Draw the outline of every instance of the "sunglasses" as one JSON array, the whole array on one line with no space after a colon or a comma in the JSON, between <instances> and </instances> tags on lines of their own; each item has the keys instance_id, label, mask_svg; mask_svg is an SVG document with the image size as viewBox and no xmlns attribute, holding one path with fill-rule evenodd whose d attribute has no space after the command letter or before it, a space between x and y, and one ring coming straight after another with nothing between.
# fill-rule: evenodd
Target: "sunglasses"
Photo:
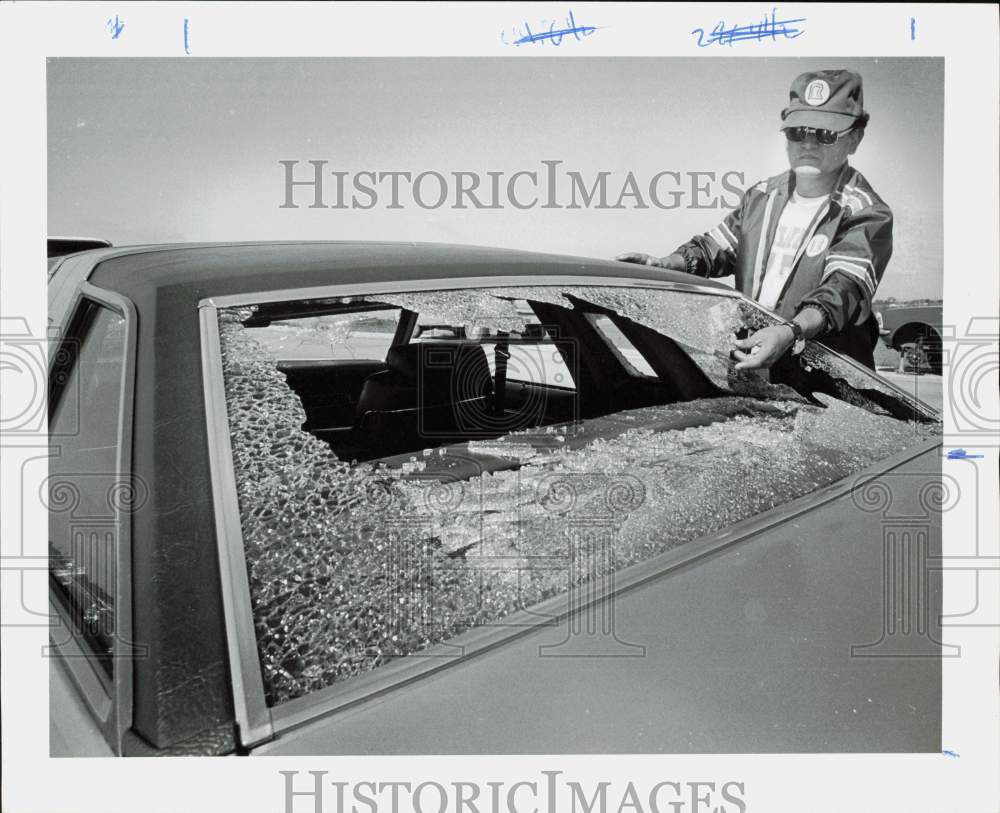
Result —
<instances>
[{"instance_id":1,"label":"sunglasses","mask_svg":"<svg viewBox=\"0 0 1000 813\"><path fill-rule=\"evenodd\" d=\"M785 129L784 131L786 138L789 142L798 143L804 141L808 134L812 134L818 143L826 146L833 145L838 139L854 130L853 126L843 131L837 131L807 127L794 127Z\"/></svg>"}]
</instances>

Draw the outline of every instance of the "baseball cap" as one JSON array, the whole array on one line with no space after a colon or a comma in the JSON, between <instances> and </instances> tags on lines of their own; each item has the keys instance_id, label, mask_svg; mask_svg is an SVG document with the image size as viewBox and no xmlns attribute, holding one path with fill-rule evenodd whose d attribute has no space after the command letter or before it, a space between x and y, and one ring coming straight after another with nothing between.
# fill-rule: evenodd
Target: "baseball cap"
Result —
<instances>
[{"instance_id":1,"label":"baseball cap","mask_svg":"<svg viewBox=\"0 0 1000 813\"><path fill-rule=\"evenodd\" d=\"M863 105L862 77L855 72L840 69L809 72L799 75L792 83L789 96L791 102L782 112L782 130L793 127L808 127L841 131L847 129L857 119L865 115Z\"/></svg>"}]
</instances>

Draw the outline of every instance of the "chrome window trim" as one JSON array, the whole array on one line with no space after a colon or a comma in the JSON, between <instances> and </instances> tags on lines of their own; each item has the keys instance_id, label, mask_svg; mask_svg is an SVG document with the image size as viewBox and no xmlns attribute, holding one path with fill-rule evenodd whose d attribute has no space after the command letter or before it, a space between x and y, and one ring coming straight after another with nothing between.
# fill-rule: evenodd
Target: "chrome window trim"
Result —
<instances>
[{"instance_id":1,"label":"chrome window trim","mask_svg":"<svg viewBox=\"0 0 1000 813\"><path fill-rule=\"evenodd\" d=\"M112 676L111 681L86 653L90 652L70 634L68 641L52 643L45 651L58 653L63 659L71 678L93 714L98 720L105 739L116 754L121 756L124 733L131 727L133 714L132 567L131 511L115 507L116 544L115 559L115 634L112 656ZM125 321L124 355L119 396L120 411L117 435L116 482L132 483L132 439L134 416L135 369L138 333L136 308L129 298L82 281L77 288L71 303L64 311L65 321L60 325L64 330L84 302L92 302L122 316ZM50 592L50 602L69 631L73 622L57 600L53 600ZM52 353L49 359L49 375L56 355Z\"/></svg>"},{"instance_id":2,"label":"chrome window trim","mask_svg":"<svg viewBox=\"0 0 1000 813\"><path fill-rule=\"evenodd\" d=\"M272 738L271 716L266 704L263 681L257 648L250 596L249 581L240 518L222 366L217 310L212 304L199 303L201 358L212 497L214 512L226 635L234 708L240 744L247 747Z\"/></svg>"},{"instance_id":3,"label":"chrome window trim","mask_svg":"<svg viewBox=\"0 0 1000 813\"><path fill-rule=\"evenodd\" d=\"M303 299L385 294L394 292L554 286L567 285L567 275L543 275L538 277L502 276L348 283L211 297L199 301L202 354L210 464L223 585L227 641L233 678L234 703L241 726L241 744L250 747L283 732L336 712L487 651L548 624L557 623L572 613L579 613L615 594L638 586L697 561L846 494L861 485L941 445L941 439L927 440L846 478L720 531L597 580L583 602L578 595L570 608L565 592L504 618L502 625L475 628L410 657L397 659L371 672L269 708L266 704L256 642L236 488L223 377L217 316L218 309ZM608 277L573 278L573 287L604 286L679 291L747 300L739 291L682 283ZM825 347L834 357L845 359L870 376L874 372Z\"/></svg>"}]
</instances>

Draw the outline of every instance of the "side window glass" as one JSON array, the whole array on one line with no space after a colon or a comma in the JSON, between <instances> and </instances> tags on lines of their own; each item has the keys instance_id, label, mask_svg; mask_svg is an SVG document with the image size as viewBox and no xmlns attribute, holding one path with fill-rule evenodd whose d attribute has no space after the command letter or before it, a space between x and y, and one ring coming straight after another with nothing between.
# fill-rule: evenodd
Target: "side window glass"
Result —
<instances>
[{"instance_id":1,"label":"side window glass","mask_svg":"<svg viewBox=\"0 0 1000 813\"><path fill-rule=\"evenodd\" d=\"M64 607L78 636L90 647L107 678L112 676L117 538L117 507L120 483L118 468L124 367L126 354L126 333L124 317L96 303L85 303L52 368L49 382L51 454L48 484L50 577L55 597Z\"/></svg>"}]
</instances>

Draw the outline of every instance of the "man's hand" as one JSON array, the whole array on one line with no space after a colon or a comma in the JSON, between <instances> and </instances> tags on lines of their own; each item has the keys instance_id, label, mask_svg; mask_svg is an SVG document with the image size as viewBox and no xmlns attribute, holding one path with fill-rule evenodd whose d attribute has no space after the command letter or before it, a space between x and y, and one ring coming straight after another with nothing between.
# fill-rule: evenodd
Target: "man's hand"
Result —
<instances>
[{"instance_id":1,"label":"man's hand","mask_svg":"<svg viewBox=\"0 0 1000 813\"><path fill-rule=\"evenodd\" d=\"M639 264L671 270L684 271L688 270L686 262L682 256L677 254L673 254L664 258L658 258L648 254L636 252L631 252L618 255L614 258L617 261Z\"/></svg>"},{"instance_id":2,"label":"man's hand","mask_svg":"<svg viewBox=\"0 0 1000 813\"><path fill-rule=\"evenodd\" d=\"M734 369L751 369L768 368L780 358L795 342L794 333L789 325L774 325L757 331L745 339L736 341L733 353L738 362Z\"/></svg>"}]
</instances>

